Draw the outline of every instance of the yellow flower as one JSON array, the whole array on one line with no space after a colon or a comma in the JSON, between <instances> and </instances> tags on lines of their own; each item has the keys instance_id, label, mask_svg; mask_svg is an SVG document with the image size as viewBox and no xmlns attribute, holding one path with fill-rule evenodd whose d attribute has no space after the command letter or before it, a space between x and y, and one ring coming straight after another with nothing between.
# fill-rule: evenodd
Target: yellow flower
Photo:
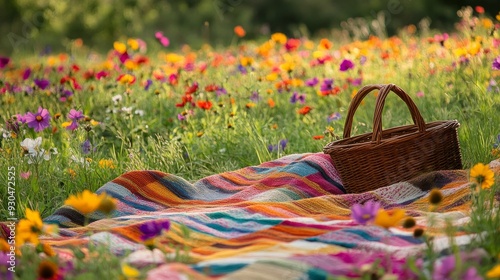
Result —
<instances>
[{"instance_id":1,"label":"yellow flower","mask_svg":"<svg viewBox=\"0 0 500 280\"><path fill-rule=\"evenodd\" d=\"M486 277L489 278L496 278L500 277L500 264L499 264L495 266L490 270L486 273Z\"/></svg>"},{"instance_id":2,"label":"yellow flower","mask_svg":"<svg viewBox=\"0 0 500 280\"><path fill-rule=\"evenodd\" d=\"M99 167L104 169L105 168L114 169L115 167L115 166L112 160L110 159L101 159L99 162Z\"/></svg>"},{"instance_id":3,"label":"yellow flower","mask_svg":"<svg viewBox=\"0 0 500 280\"><path fill-rule=\"evenodd\" d=\"M139 277L140 273L137 269L132 267L127 264L122 264L121 269L123 275L128 278L135 278Z\"/></svg>"},{"instance_id":4,"label":"yellow flower","mask_svg":"<svg viewBox=\"0 0 500 280\"><path fill-rule=\"evenodd\" d=\"M295 67L295 64L292 62L285 62L280 65L280 69L284 71L289 72L293 71Z\"/></svg>"},{"instance_id":5,"label":"yellow flower","mask_svg":"<svg viewBox=\"0 0 500 280\"><path fill-rule=\"evenodd\" d=\"M101 123L92 119L90 122L90 123L92 126L96 126Z\"/></svg>"},{"instance_id":6,"label":"yellow flower","mask_svg":"<svg viewBox=\"0 0 500 280\"><path fill-rule=\"evenodd\" d=\"M174 53L170 53L166 55L165 54L165 59L167 62L174 63L180 62L185 58L182 56Z\"/></svg>"},{"instance_id":7,"label":"yellow flower","mask_svg":"<svg viewBox=\"0 0 500 280\"><path fill-rule=\"evenodd\" d=\"M121 54L125 53L126 51L126 45L120 42L114 42L113 46L115 50Z\"/></svg>"},{"instance_id":8,"label":"yellow flower","mask_svg":"<svg viewBox=\"0 0 500 280\"><path fill-rule=\"evenodd\" d=\"M285 34L281 33L274 33L273 35L272 33L271 40L273 41L281 44L285 44L287 40L287 38Z\"/></svg>"},{"instance_id":9,"label":"yellow flower","mask_svg":"<svg viewBox=\"0 0 500 280\"><path fill-rule=\"evenodd\" d=\"M71 122L64 122L60 125L64 128L65 128L71 125Z\"/></svg>"},{"instance_id":10,"label":"yellow flower","mask_svg":"<svg viewBox=\"0 0 500 280\"><path fill-rule=\"evenodd\" d=\"M477 163L470 171L470 181L476 184L482 188L483 189L489 189L494 183L494 172L490 169L488 165L485 165L481 163Z\"/></svg>"},{"instance_id":11,"label":"yellow flower","mask_svg":"<svg viewBox=\"0 0 500 280\"><path fill-rule=\"evenodd\" d=\"M244 57L240 58L240 64L245 67L249 65L252 65L254 61L252 57Z\"/></svg>"},{"instance_id":12,"label":"yellow flower","mask_svg":"<svg viewBox=\"0 0 500 280\"><path fill-rule=\"evenodd\" d=\"M273 81L277 79L278 78L278 74L273 72L274 73L271 73L267 75L266 76L266 80L269 81Z\"/></svg>"},{"instance_id":13,"label":"yellow flower","mask_svg":"<svg viewBox=\"0 0 500 280\"><path fill-rule=\"evenodd\" d=\"M396 226L399 222L405 218L406 216L405 210L401 209L393 209L391 210L379 209L375 217L374 224L385 228L388 228Z\"/></svg>"},{"instance_id":14,"label":"yellow flower","mask_svg":"<svg viewBox=\"0 0 500 280\"><path fill-rule=\"evenodd\" d=\"M43 233L51 234L56 231L56 226L52 225L48 226L44 226L38 211L34 211L28 208L26 210L26 218L21 220L18 224L16 231L16 245L20 246L27 242L35 245L39 244L39 235Z\"/></svg>"},{"instance_id":15,"label":"yellow flower","mask_svg":"<svg viewBox=\"0 0 500 280\"><path fill-rule=\"evenodd\" d=\"M73 178L77 177L76 176L76 171L70 168L68 168L67 171L69 175Z\"/></svg>"},{"instance_id":16,"label":"yellow flower","mask_svg":"<svg viewBox=\"0 0 500 280\"><path fill-rule=\"evenodd\" d=\"M137 50L139 47L139 43L136 39L132 39L132 38L127 40L127 44L129 45L132 50Z\"/></svg>"},{"instance_id":17,"label":"yellow flower","mask_svg":"<svg viewBox=\"0 0 500 280\"><path fill-rule=\"evenodd\" d=\"M126 60L124 64L125 67L129 70L136 70L138 68L138 64L135 62L131 60Z\"/></svg>"},{"instance_id":18,"label":"yellow flower","mask_svg":"<svg viewBox=\"0 0 500 280\"><path fill-rule=\"evenodd\" d=\"M67 199L65 200L64 204L73 207L84 215L91 213L97 210L101 202L103 195L98 195L88 190L84 190L83 192L77 195L72 195Z\"/></svg>"}]
</instances>

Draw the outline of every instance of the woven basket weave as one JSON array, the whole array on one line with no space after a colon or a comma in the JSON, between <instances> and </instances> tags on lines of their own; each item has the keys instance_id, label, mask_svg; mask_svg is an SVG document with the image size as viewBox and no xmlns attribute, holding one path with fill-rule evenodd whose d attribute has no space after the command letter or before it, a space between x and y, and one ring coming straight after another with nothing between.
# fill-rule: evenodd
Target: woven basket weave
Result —
<instances>
[{"instance_id":1,"label":"woven basket weave","mask_svg":"<svg viewBox=\"0 0 500 280\"><path fill-rule=\"evenodd\" d=\"M357 193L369 191L395 183L407 180L426 172L441 170L462 169L461 157L457 131L459 124L456 120L431 122L425 123L416 105L402 89L392 83L387 85L368 85L359 90L351 102L348 112L344 129L344 139L329 143L324 148L324 153L330 155L348 193ZM382 113L386 97L391 91L397 94L406 104L410 111L414 125L408 125L382 130ZM350 137L354 113L365 96L373 90L379 90L374 113L373 132Z\"/></svg>"}]
</instances>

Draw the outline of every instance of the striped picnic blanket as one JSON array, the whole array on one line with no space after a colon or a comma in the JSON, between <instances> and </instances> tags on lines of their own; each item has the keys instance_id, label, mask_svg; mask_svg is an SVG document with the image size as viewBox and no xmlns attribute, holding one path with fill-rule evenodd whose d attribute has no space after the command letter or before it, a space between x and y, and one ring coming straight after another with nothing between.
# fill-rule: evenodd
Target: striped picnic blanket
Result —
<instances>
[{"instance_id":1,"label":"striped picnic blanket","mask_svg":"<svg viewBox=\"0 0 500 280\"><path fill-rule=\"evenodd\" d=\"M422 251L425 244L403 228L384 229L373 225L360 226L350 218L350 207L356 203L362 203L371 199L378 201L387 209L398 207L406 209L408 214L415 217L418 225L424 227L429 208L427 197L430 189L441 187L444 197L435 214L436 225L450 217L456 224L467 223L470 191L466 170L432 172L411 180L362 194L346 194L339 177L328 155L321 153L291 154L273 161L207 177L192 184L177 176L156 171L134 171L126 173L101 187L96 193L105 192L118 199L117 209L109 219L101 213L91 215L89 225L82 227L83 215L64 205L44 221L60 225L60 236L44 238L62 254L70 256L69 245L91 242L107 245L113 253L120 255L133 252L127 260L136 265L157 264L148 274L151 279L162 279L162 275L202 279L216 277L227 279L325 279L329 276L356 276L363 265L375 262L398 275L404 275L404 258ZM165 263L159 251L148 251L140 241L139 225L153 219L171 221L171 228L166 235L164 243L190 247L191 264ZM437 235L435 241L436 251L447 247L447 238ZM471 237L459 232L456 243L467 243ZM190 230L189 237L183 236L182 224Z\"/></svg>"}]
</instances>

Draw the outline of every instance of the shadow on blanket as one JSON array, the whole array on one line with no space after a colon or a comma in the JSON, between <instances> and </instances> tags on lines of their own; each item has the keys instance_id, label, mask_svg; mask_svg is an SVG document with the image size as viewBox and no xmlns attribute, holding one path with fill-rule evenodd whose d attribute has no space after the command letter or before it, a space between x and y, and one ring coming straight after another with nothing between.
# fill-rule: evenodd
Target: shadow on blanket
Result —
<instances>
[{"instance_id":1,"label":"shadow on blanket","mask_svg":"<svg viewBox=\"0 0 500 280\"><path fill-rule=\"evenodd\" d=\"M426 214L429 206L427 200L428 191L433 188L441 188L445 198L437 210L438 220L451 217L457 223L466 223L468 219L469 197L470 193L466 170L432 172L413 179L363 194L346 194L339 177L328 155L321 153L291 155L259 165L206 177L194 183L190 183L182 178L157 171L135 171L126 173L101 187L96 193L106 192L119 200L112 218L106 218L100 213L93 214L89 225L82 228L83 215L65 205L45 219L46 223L58 224L61 228L59 237L46 237L46 241L59 249L60 253L71 254L65 248L73 244L85 244L89 241L107 245L113 253L119 254L134 251L144 263L153 262L151 255L140 242L139 225L152 219L169 219L173 225L164 242L189 245L194 265L168 264L157 268L162 271L201 277L201 271L210 275L238 279L275 279L315 275L320 278L329 274L338 275L347 275L362 265L380 257L381 252L391 252L390 269L399 269L395 264L401 258L422 251L424 244L402 228L395 228L390 231L374 226L361 226L350 220L350 206L373 199L381 202L384 208L400 207L406 209L408 214L415 217L419 226L425 227L425 219L419 217ZM186 225L191 231L190 238L186 240L180 236L180 225ZM468 243L469 237L459 232L460 238L457 242ZM447 247L444 237L442 242L436 242L437 246Z\"/></svg>"}]
</instances>

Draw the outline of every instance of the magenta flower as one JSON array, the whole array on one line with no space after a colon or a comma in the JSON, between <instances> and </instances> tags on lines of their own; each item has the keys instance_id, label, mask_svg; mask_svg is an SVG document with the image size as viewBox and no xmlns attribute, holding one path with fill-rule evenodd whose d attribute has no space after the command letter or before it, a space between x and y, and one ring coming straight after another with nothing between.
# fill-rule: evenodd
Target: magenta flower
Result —
<instances>
[{"instance_id":1,"label":"magenta flower","mask_svg":"<svg viewBox=\"0 0 500 280\"><path fill-rule=\"evenodd\" d=\"M177 117L179 121L183 121L186 120L186 116L185 116L182 114L178 114Z\"/></svg>"},{"instance_id":2,"label":"magenta flower","mask_svg":"<svg viewBox=\"0 0 500 280\"><path fill-rule=\"evenodd\" d=\"M374 220L375 217L380 207L380 203L372 200L369 200L362 205L360 204L354 204L351 209L352 213L352 219L359 223L359 224L364 225L373 220Z\"/></svg>"},{"instance_id":3,"label":"magenta flower","mask_svg":"<svg viewBox=\"0 0 500 280\"><path fill-rule=\"evenodd\" d=\"M68 114L68 118L72 121L70 125L66 127L67 130L71 130L71 131L75 130L78 126L78 122L79 120L84 118L84 116L82 112L80 111L76 111L75 109L71 109L69 113Z\"/></svg>"},{"instance_id":4,"label":"magenta flower","mask_svg":"<svg viewBox=\"0 0 500 280\"><path fill-rule=\"evenodd\" d=\"M493 70L500 70L500 56L497 57L493 60L492 67Z\"/></svg>"},{"instance_id":5,"label":"magenta flower","mask_svg":"<svg viewBox=\"0 0 500 280\"><path fill-rule=\"evenodd\" d=\"M35 79L34 82L36 86L43 90L45 90L50 84L50 82L48 80L44 79Z\"/></svg>"},{"instance_id":6,"label":"magenta flower","mask_svg":"<svg viewBox=\"0 0 500 280\"><path fill-rule=\"evenodd\" d=\"M346 71L350 69L354 68L354 64L351 60L345 59L341 62L340 67L339 71L340 70L341 71Z\"/></svg>"},{"instance_id":7,"label":"magenta flower","mask_svg":"<svg viewBox=\"0 0 500 280\"><path fill-rule=\"evenodd\" d=\"M167 220L162 221L152 220L154 221L149 221L144 223L139 226L139 230L142 232L141 238L143 241L146 240L156 237L162 234L163 230L169 230L170 226L170 222Z\"/></svg>"},{"instance_id":8,"label":"magenta flower","mask_svg":"<svg viewBox=\"0 0 500 280\"><path fill-rule=\"evenodd\" d=\"M108 76L109 74L109 73L105 71L101 71L95 74L96 79L101 80L99 79L104 78Z\"/></svg>"},{"instance_id":9,"label":"magenta flower","mask_svg":"<svg viewBox=\"0 0 500 280\"><path fill-rule=\"evenodd\" d=\"M305 84L310 87L313 87L317 85L319 81L318 78L314 77L314 78L307 80L306 80Z\"/></svg>"},{"instance_id":10,"label":"magenta flower","mask_svg":"<svg viewBox=\"0 0 500 280\"><path fill-rule=\"evenodd\" d=\"M25 116L25 120L28 126L28 127L32 128L36 131L34 132L39 132L43 130L49 126L49 122L51 117L47 109L43 109L42 107L39 107L37 113L28 112Z\"/></svg>"},{"instance_id":11,"label":"magenta flower","mask_svg":"<svg viewBox=\"0 0 500 280\"><path fill-rule=\"evenodd\" d=\"M28 69L24 69L26 70L24 71L22 76L23 80L27 80L30 76L31 74L31 70L30 68L26 68Z\"/></svg>"},{"instance_id":12,"label":"magenta flower","mask_svg":"<svg viewBox=\"0 0 500 280\"><path fill-rule=\"evenodd\" d=\"M473 266L464 271L462 267L456 267L456 255L449 255L438 260L433 272L432 279L437 280L459 279L466 280L477 280L482 279L477 273L477 271ZM462 252L458 255L461 259L462 264L473 263L480 265L481 261L488 255L484 250L480 249L476 249L470 252ZM457 274L456 271L458 269L462 271ZM457 278L452 278L454 276Z\"/></svg>"},{"instance_id":13,"label":"magenta flower","mask_svg":"<svg viewBox=\"0 0 500 280\"><path fill-rule=\"evenodd\" d=\"M12 272L7 269L10 267L15 267L16 263L16 260L11 260L10 256L3 252L0 252L0 275L2 279L9 280L13 280L14 278L15 273Z\"/></svg>"},{"instance_id":14,"label":"magenta flower","mask_svg":"<svg viewBox=\"0 0 500 280\"><path fill-rule=\"evenodd\" d=\"M0 57L0 69L2 69L6 67L9 63L10 62L10 58L6 57Z\"/></svg>"},{"instance_id":15,"label":"magenta flower","mask_svg":"<svg viewBox=\"0 0 500 280\"><path fill-rule=\"evenodd\" d=\"M170 43L168 38L164 36L162 32L161 31L157 31L155 34L156 39L159 41L162 46L167 47L168 47Z\"/></svg>"}]
</instances>

